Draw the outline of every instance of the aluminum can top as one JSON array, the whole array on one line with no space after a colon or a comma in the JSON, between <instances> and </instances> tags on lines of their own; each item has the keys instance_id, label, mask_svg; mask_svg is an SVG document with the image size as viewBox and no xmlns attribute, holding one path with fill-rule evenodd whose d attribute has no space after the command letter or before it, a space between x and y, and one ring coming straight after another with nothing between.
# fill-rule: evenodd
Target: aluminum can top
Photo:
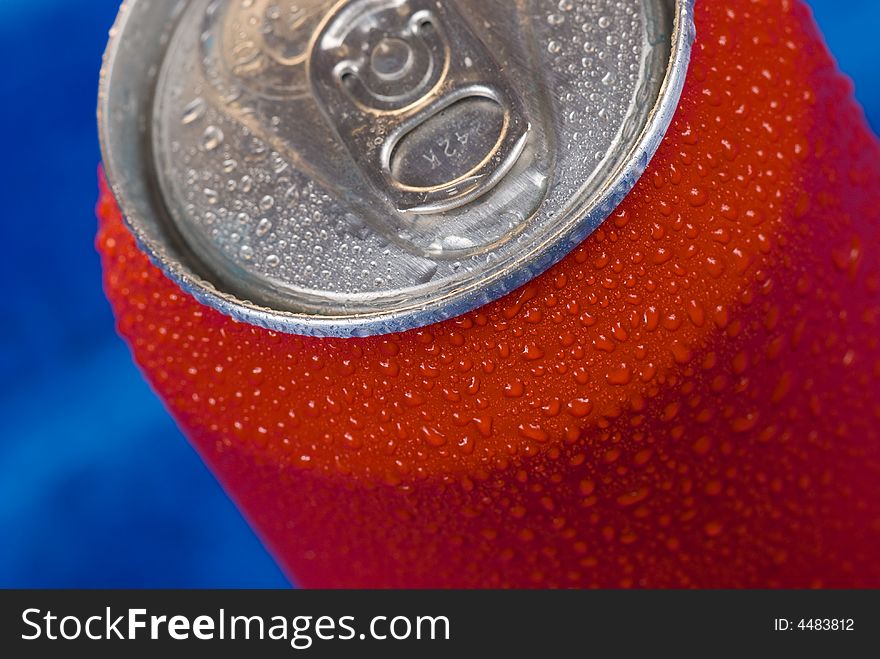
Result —
<instances>
[{"instance_id":1,"label":"aluminum can top","mask_svg":"<svg viewBox=\"0 0 880 659\"><path fill-rule=\"evenodd\" d=\"M353 337L397 332L448 319L492 301L532 279L565 256L607 218L641 176L669 126L682 90L694 37L693 0L195 0L167 2L129 0L122 5L105 57L99 96L99 127L107 179L139 244L165 273L200 301L242 321L278 331L315 336Z\"/></svg>"}]
</instances>

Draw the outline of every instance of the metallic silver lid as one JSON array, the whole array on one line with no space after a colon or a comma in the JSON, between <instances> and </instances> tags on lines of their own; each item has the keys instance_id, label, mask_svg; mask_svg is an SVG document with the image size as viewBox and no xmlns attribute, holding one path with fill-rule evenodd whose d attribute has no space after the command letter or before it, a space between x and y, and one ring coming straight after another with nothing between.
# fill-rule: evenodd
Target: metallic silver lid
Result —
<instances>
[{"instance_id":1,"label":"metallic silver lid","mask_svg":"<svg viewBox=\"0 0 880 659\"><path fill-rule=\"evenodd\" d=\"M601 224L637 182L668 127L680 97L694 36L692 0L193 0L161 3L129 0L122 7L105 56L99 99L99 125L105 166L111 186L140 245L169 276L204 303L246 322L289 333L346 337L389 333L422 326L461 314L506 294L552 266Z\"/></svg>"}]
</instances>

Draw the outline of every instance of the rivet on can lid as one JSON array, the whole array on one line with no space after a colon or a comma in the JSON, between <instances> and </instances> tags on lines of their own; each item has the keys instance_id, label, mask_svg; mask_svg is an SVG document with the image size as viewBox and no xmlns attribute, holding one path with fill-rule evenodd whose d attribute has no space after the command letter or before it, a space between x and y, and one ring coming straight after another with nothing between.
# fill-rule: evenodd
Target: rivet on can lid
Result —
<instances>
[{"instance_id":1,"label":"rivet on can lid","mask_svg":"<svg viewBox=\"0 0 880 659\"><path fill-rule=\"evenodd\" d=\"M506 294L556 263L599 225L635 185L669 126L681 92L694 36L692 0L197 0L162 3L130 0L123 5L105 59L99 102L99 122L106 172L130 226L147 254L172 278L201 301L243 321L284 332L345 337L398 332L456 316Z\"/></svg>"}]
</instances>

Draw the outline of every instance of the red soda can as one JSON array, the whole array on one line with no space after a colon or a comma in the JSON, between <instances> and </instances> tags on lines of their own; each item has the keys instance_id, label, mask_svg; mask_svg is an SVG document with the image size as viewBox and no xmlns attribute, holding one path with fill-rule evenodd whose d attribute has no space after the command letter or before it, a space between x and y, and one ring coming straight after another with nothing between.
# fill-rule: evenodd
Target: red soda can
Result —
<instances>
[{"instance_id":1,"label":"red soda can","mask_svg":"<svg viewBox=\"0 0 880 659\"><path fill-rule=\"evenodd\" d=\"M125 2L106 54L98 116L108 185L102 180L99 238L107 292L137 362L198 450L296 583L312 587L878 587L880 534L880 149L800 0L690 0L350 1L204 0L163 5L136 0Z\"/></svg>"}]
</instances>

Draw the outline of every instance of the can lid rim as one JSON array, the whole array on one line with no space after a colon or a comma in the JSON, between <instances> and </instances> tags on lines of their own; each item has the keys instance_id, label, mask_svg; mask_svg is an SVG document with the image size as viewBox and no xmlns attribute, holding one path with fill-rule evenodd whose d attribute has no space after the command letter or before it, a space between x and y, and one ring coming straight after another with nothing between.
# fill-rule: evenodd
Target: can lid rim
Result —
<instances>
[{"instance_id":1,"label":"can lid rim","mask_svg":"<svg viewBox=\"0 0 880 659\"><path fill-rule=\"evenodd\" d=\"M201 303L237 320L277 332L319 337L353 338L394 333L419 328L456 317L496 300L524 285L556 264L595 230L625 198L645 171L670 126L682 94L696 32L694 21L695 0L675 0L674 27L671 37L670 61L655 104L649 114L644 127L623 161L604 184L593 207L565 233L553 235L529 251L538 256L524 267L496 275L489 281L475 282L434 298L429 305L397 306L393 310L323 315L273 309L219 290L214 285L178 260L170 257L165 246L143 229L135 205L131 203L122 168L110 146L110 99L109 88L113 64L134 0L125 0L111 32L100 75L97 115L99 139L105 174L112 193L119 204L125 223L134 236L139 248L174 282Z\"/></svg>"}]
</instances>

